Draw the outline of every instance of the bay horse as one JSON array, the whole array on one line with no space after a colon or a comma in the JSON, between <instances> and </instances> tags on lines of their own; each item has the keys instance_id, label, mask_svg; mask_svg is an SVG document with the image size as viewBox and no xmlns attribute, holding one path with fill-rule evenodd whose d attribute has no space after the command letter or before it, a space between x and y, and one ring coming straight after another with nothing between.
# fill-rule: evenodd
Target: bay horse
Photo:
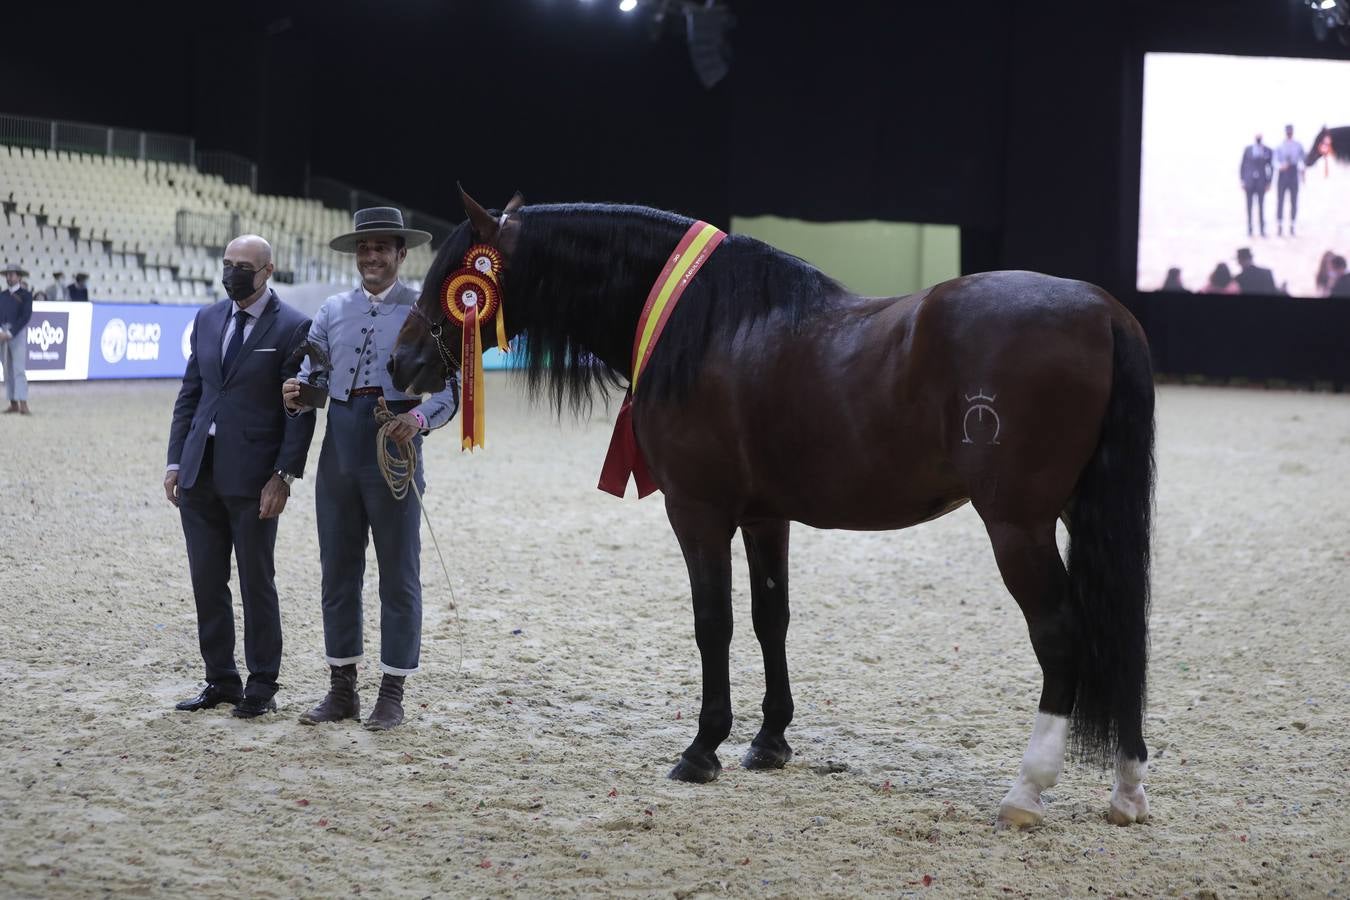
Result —
<instances>
[{"instance_id":1,"label":"bay horse","mask_svg":"<svg viewBox=\"0 0 1350 900\"><path fill-rule=\"evenodd\" d=\"M671 779L709 783L721 772L716 750L731 732L729 650L732 628L730 541L739 527L750 567L753 623L767 671L762 726L743 759L745 769L782 768L793 754L784 734L794 712L787 663L789 522L830 529L895 530L931 520L970 502L984 522L1004 584L1022 610L1043 678L1038 714L1017 776L1000 805L996 826L1030 826L1043 821L1042 791L1057 783L1068 745L1089 761L1116 765L1107 818L1121 825L1147 818L1142 717L1145 702L1155 400L1149 351L1140 324L1110 295L1094 285L1028 272L995 272L959 277L906 297L858 297L804 261L747 236L732 234L709 255L669 318L632 399L632 426L687 564L703 683L697 734L670 773ZM582 414L611 387L625 387L631 378L634 335L649 288L694 220L637 206L582 204L520 206L519 194L502 212L489 212L463 193L467 220L450 235L428 272L422 296L400 334L389 366L396 383L414 391L439 390L460 366L460 326L441 309L441 284L474 242L492 244L502 256L501 302L530 393ZM1071 537L1066 568L1056 544L1056 522L1062 518Z\"/></svg>"}]
</instances>

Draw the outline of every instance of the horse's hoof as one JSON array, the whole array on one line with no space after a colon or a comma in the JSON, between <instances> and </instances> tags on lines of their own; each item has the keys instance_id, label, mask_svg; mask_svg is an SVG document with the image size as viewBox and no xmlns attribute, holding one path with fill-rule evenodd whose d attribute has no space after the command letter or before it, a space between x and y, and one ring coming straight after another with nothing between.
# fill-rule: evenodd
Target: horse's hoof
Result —
<instances>
[{"instance_id":1,"label":"horse's hoof","mask_svg":"<svg viewBox=\"0 0 1350 900\"><path fill-rule=\"evenodd\" d=\"M720 775L721 768L720 762L713 756L711 766L691 761L688 757L683 755L667 776L670 780L701 784L713 782Z\"/></svg>"},{"instance_id":2,"label":"horse's hoof","mask_svg":"<svg viewBox=\"0 0 1350 900\"><path fill-rule=\"evenodd\" d=\"M1132 824L1145 822L1148 817L1148 806L1146 797L1141 786L1130 790L1124 790L1118 787L1112 792L1107 818L1110 823L1119 826L1127 826Z\"/></svg>"},{"instance_id":3,"label":"horse's hoof","mask_svg":"<svg viewBox=\"0 0 1350 900\"><path fill-rule=\"evenodd\" d=\"M1006 805L1001 805L995 825L995 830L999 831L1032 828L1042 824L1044 817L1043 811L1032 810Z\"/></svg>"},{"instance_id":4,"label":"horse's hoof","mask_svg":"<svg viewBox=\"0 0 1350 900\"><path fill-rule=\"evenodd\" d=\"M793 753L791 748L786 741L780 739L775 742L754 742L747 751L742 760L742 768L750 770L762 770L781 769L791 760Z\"/></svg>"}]
</instances>

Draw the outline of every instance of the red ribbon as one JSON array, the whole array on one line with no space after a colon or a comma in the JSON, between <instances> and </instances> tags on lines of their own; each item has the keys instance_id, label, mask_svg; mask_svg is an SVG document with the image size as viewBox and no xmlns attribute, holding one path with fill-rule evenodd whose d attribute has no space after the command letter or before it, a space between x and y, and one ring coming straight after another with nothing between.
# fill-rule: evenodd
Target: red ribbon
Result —
<instances>
[{"instance_id":1,"label":"red ribbon","mask_svg":"<svg viewBox=\"0 0 1350 900\"><path fill-rule=\"evenodd\" d=\"M638 448L634 428L632 424L631 395L626 395L615 422L615 427L599 480L598 488L617 497L623 498L631 474L636 485L639 499L645 497L658 489L648 470L643 456Z\"/></svg>"},{"instance_id":2,"label":"red ribbon","mask_svg":"<svg viewBox=\"0 0 1350 900\"><path fill-rule=\"evenodd\" d=\"M630 473L635 481L639 498L649 495L658 488L649 471L637 442L633 424L631 404L638 377L650 356L680 296L709 256L726 236L724 232L714 229L705 222L697 221L689 228L666 263L650 291L639 320L634 342L634 361L629 391L615 420L615 427L597 487L601 490L620 498L624 497ZM650 340L644 349L642 345L642 337L654 312L657 318ZM685 255L701 234L703 238L700 249L691 260ZM674 276L680 279L663 299L662 290ZM661 298L665 305L658 308ZM682 274L675 275L678 267Z\"/></svg>"}]
</instances>

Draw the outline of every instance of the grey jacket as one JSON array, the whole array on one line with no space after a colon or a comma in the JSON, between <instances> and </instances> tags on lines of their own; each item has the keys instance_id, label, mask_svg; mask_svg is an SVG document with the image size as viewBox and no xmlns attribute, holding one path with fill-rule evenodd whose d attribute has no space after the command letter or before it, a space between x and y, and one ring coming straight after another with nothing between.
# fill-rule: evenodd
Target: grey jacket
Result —
<instances>
[{"instance_id":1,"label":"grey jacket","mask_svg":"<svg viewBox=\"0 0 1350 900\"><path fill-rule=\"evenodd\" d=\"M333 364L329 385L329 396L345 402L354 388L380 387L387 400L419 400L418 396L403 393L396 388L387 367L399 331L418 297L418 293L399 281L381 303L372 303L362 288L329 297L314 317L308 340L325 350ZM415 408L425 417L428 427L433 429L444 425L452 419L458 408L458 393L455 379L450 379L443 390L430 396ZM300 380L307 380L312 363L307 356L300 370Z\"/></svg>"}]
</instances>

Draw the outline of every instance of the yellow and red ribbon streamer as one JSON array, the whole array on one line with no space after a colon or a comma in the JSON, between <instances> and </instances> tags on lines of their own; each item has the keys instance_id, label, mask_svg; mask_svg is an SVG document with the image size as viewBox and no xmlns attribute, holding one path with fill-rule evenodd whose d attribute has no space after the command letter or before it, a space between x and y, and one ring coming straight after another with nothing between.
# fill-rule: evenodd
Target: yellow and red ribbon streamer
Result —
<instances>
[{"instance_id":1,"label":"yellow and red ribbon streamer","mask_svg":"<svg viewBox=\"0 0 1350 900\"><path fill-rule=\"evenodd\" d=\"M498 348L508 350L501 299L500 277L502 269L502 259L497 249L485 244L477 244L470 248L463 259L463 266L447 276L442 289L441 301L445 313L460 324L462 336L461 351L461 407L462 451L485 445L485 410L480 325L485 320L495 318Z\"/></svg>"},{"instance_id":2,"label":"yellow and red ribbon streamer","mask_svg":"<svg viewBox=\"0 0 1350 900\"><path fill-rule=\"evenodd\" d=\"M632 422L631 405L639 379L681 295L708 257L726 237L726 233L705 222L697 221L689 228L673 252L652 286L640 317L634 343L633 364L629 390L620 409L597 487L620 498L624 496L630 475L634 478L639 497L645 497L657 489L638 446Z\"/></svg>"}]
</instances>

